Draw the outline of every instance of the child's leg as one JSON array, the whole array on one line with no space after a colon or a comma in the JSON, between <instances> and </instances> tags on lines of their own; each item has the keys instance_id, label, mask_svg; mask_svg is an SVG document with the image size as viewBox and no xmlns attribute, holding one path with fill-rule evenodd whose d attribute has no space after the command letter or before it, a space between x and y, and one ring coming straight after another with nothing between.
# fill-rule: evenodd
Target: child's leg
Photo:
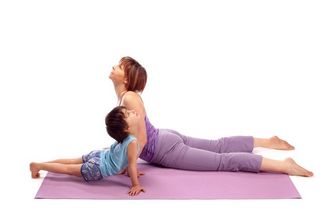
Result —
<instances>
[{"instance_id":1,"label":"child's leg","mask_svg":"<svg viewBox=\"0 0 320 213\"><path fill-rule=\"evenodd\" d=\"M36 178L39 177L39 171L42 170L43 170L56 173L67 174L81 177L81 172L80 172L82 164L71 164L53 163L38 163L32 162L34 163L30 163L30 169L32 177L32 178Z\"/></svg>"},{"instance_id":2,"label":"child's leg","mask_svg":"<svg viewBox=\"0 0 320 213\"><path fill-rule=\"evenodd\" d=\"M83 163L82 157L78 158L66 159L59 159L51 161L45 162L48 163L54 163L69 164L79 164Z\"/></svg>"},{"instance_id":3,"label":"child's leg","mask_svg":"<svg viewBox=\"0 0 320 213\"><path fill-rule=\"evenodd\" d=\"M294 146L293 146L286 141L279 138L280 137L274 136L272 137L267 139L261 138L254 138L254 147L262 147L274 149L283 150L293 150L294 148Z\"/></svg>"},{"instance_id":4,"label":"child's leg","mask_svg":"<svg viewBox=\"0 0 320 213\"><path fill-rule=\"evenodd\" d=\"M308 177L313 176L313 173L312 172L305 169L297 164L292 158L288 158L282 161L269 159L267 158L263 158L262 161L260 171L272 172L276 172L285 173L291 175L300 176L304 176Z\"/></svg>"}]
</instances>

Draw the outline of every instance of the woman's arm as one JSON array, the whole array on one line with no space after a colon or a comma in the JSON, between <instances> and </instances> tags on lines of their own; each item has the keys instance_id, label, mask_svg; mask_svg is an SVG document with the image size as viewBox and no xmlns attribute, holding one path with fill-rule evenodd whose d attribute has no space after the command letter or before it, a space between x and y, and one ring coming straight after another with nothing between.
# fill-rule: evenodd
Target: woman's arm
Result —
<instances>
[{"instance_id":1,"label":"woman's arm","mask_svg":"<svg viewBox=\"0 0 320 213\"><path fill-rule=\"evenodd\" d=\"M145 114L146 116L144 105L142 101L140 96L136 93L131 91L128 91L125 95L124 97L123 104L126 108L130 110L134 110L140 115L140 119L138 125L138 135L136 135L140 143L141 147L145 144L147 143L147 139L145 121Z\"/></svg>"},{"instance_id":2,"label":"woman's arm","mask_svg":"<svg viewBox=\"0 0 320 213\"><path fill-rule=\"evenodd\" d=\"M141 191L145 192L145 190L141 187L138 179L137 166L137 143L135 140L128 145L128 154L127 152L128 158L128 173L129 173L132 185L130 190L128 194L131 196L138 195Z\"/></svg>"}]
</instances>

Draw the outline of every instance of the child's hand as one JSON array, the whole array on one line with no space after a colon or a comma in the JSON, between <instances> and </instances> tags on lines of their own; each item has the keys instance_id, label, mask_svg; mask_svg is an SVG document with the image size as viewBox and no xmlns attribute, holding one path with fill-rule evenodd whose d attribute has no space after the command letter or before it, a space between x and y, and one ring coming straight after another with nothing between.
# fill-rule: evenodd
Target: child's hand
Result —
<instances>
[{"instance_id":1,"label":"child's hand","mask_svg":"<svg viewBox=\"0 0 320 213\"><path fill-rule=\"evenodd\" d=\"M131 196L134 196L139 194L141 191L144 192L146 191L139 185L135 186L132 186L129 192L127 193Z\"/></svg>"}]
</instances>

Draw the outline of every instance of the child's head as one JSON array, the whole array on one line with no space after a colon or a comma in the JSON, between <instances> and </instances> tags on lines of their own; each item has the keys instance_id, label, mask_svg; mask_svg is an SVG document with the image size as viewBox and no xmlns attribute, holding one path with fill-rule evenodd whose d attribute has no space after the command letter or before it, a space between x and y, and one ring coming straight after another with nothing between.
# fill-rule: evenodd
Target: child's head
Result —
<instances>
[{"instance_id":1,"label":"child's head","mask_svg":"<svg viewBox=\"0 0 320 213\"><path fill-rule=\"evenodd\" d=\"M123 106L118 106L111 110L108 114L105 119L106 128L109 135L113 138L120 143L122 143L125 138L130 134L134 134L137 125L138 115L135 111L131 110L127 110L127 108Z\"/></svg>"}]
</instances>

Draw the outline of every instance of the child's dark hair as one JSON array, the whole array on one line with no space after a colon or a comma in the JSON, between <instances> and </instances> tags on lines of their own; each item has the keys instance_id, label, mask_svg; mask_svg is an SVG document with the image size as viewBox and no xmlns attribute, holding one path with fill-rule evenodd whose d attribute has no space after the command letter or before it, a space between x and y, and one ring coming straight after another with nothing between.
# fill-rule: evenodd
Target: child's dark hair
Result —
<instances>
[{"instance_id":1,"label":"child's dark hair","mask_svg":"<svg viewBox=\"0 0 320 213\"><path fill-rule=\"evenodd\" d=\"M122 143L125 138L128 137L129 133L126 130L128 129L128 125L125 119L125 114L124 110L126 110L126 107L122 106L118 106L111 110L107 115L105 119L106 128L109 135L117 141L117 142Z\"/></svg>"}]
</instances>

